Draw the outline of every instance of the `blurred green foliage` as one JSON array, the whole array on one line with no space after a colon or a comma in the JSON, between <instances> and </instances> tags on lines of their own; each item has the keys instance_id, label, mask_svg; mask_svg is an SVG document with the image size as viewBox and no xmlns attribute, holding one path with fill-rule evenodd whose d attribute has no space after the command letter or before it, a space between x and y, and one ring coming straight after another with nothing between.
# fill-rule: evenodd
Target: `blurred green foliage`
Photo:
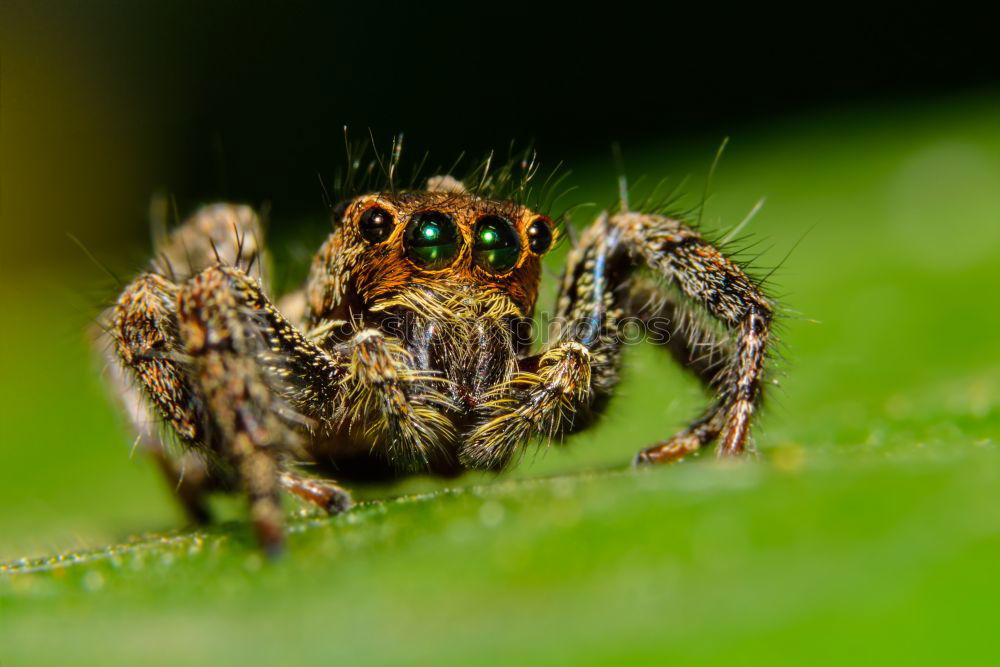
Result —
<instances>
[{"instance_id":1,"label":"blurred green foliage","mask_svg":"<svg viewBox=\"0 0 1000 667\"><path fill-rule=\"evenodd\" d=\"M1000 556L1000 358L996 290L1000 281L1000 103L993 97L955 103L831 113L737 135L719 169L704 226L720 230L740 220L763 194L768 202L749 228L760 240L762 273L788 255L773 277L788 312L782 327L783 370L756 435L760 459L722 466L708 456L666 468L632 473L625 464L639 447L671 433L705 400L696 385L656 349L629 349L624 382L603 423L562 446L527 455L520 468L501 479L473 475L448 483L425 479L358 492L363 499L413 493L396 501L369 501L343 517L295 519L288 558L265 564L251 545L238 502L219 503L227 522L202 533L167 532L129 541L128 535L178 526L179 518L150 462L127 456L130 435L107 398L82 330L86 310L78 294L43 280L6 281L1 288L8 326L1 327L0 558L9 561L0 578L0 664L343 662L381 664L580 664L663 663L666 658L696 664L990 663L995 653L995 603L1000 589L994 566ZM626 153L629 174L704 174L712 147L695 141L683 146L650 146ZM583 196L604 205L614 200L612 160L600 158L573 176ZM21 557L70 552L29 574ZM578 209L576 225L594 211ZM685 189L701 192L697 177Z\"/></svg>"}]
</instances>

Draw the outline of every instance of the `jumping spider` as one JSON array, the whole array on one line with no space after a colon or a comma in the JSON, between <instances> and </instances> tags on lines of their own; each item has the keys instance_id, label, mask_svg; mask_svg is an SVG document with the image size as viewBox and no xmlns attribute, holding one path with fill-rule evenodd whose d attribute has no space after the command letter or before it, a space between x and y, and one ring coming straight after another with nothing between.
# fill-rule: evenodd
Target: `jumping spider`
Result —
<instances>
[{"instance_id":1,"label":"jumping spider","mask_svg":"<svg viewBox=\"0 0 1000 667\"><path fill-rule=\"evenodd\" d=\"M334 209L335 228L314 257L306 286L274 304L266 293L261 226L253 209L222 203L203 208L162 242L149 270L126 287L105 319L115 382L138 426L140 439L157 457L191 518L206 521L205 495L209 490L242 490L248 497L253 525L262 547L276 552L283 543L281 489L332 513L350 507L350 495L333 482L306 475L299 466L331 471L340 479L419 471L451 476L465 469L501 469L529 438L559 436L589 424L614 389L621 356L620 326L624 317L665 318L679 324L664 346L715 393L711 406L686 429L637 453L637 464L676 461L720 437L719 456L743 453L759 398L773 311L757 282L693 228L671 216L626 210L601 212L570 251L559 289L555 334L542 351L533 354L523 328L532 321L541 273L541 259L562 233L552 220L516 200L469 190L453 177L434 177L424 189L388 189L354 197ZM167 453L153 424L161 420L184 446L178 456ZM715 323L685 317L691 304L700 307Z\"/></svg>"}]
</instances>

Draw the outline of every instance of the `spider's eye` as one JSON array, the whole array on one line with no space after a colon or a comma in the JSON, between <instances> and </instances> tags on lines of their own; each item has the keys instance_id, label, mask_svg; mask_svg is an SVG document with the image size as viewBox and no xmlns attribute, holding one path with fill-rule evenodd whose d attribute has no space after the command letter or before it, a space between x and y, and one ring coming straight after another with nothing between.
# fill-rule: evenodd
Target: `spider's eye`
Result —
<instances>
[{"instance_id":1,"label":"spider's eye","mask_svg":"<svg viewBox=\"0 0 1000 667\"><path fill-rule=\"evenodd\" d=\"M412 216L404 234L407 257L416 264L432 270L442 268L450 264L458 253L458 234L455 224L448 215L435 211L417 212Z\"/></svg>"},{"instance_id":2,"label":"spider's eye","mask_svg":"<svg viewBox=\"0 0 1000 667\"><path fill-rule=\"evenodd\" d=\"M509 221L498 216L487 215L479 219L474 230L474 240L473 255L476 263L490 273L501 274L510 271L516 264L520 255L520 240L517 232Z\"/></svg>"},{"instance_id":3,"label":"spider's eye","mask_svg":"<svg viewBox=\"0 0 1000 667\"><path fill-rule=\"evenodd\" d=\"M538 255L544 254L551 246L553 239L552 229L548 220L544 218L540 217L534 220L526 230L528 238L528 245L531 251Z\"/></svg>"},{"instance_id":4,"label":"spider's eye","mask_svg":"<svg viewBox=\"0 0 1000 667\"><path fill-rule=\"evenodd\" d=\"M360 232L364 239L370 243L378 243L387 239L393 230L395 221L393 215L384 209L376 206L368 209L360 216L359 225Z\"/></svg>"}]
</instances>

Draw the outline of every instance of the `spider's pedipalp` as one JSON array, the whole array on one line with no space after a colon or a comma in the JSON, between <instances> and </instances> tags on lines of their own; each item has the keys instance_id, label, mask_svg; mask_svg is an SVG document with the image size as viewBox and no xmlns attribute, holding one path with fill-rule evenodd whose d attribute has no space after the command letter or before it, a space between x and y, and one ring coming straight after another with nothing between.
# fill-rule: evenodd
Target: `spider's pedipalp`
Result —
<instances>
[{"instance_id":1,"label":"spider's pedipalp","mask_svg":"<svg viewBox=\"0 0 1000 667\"><path fill-rule=\"evenodd\" d=\"M425 469L435 460L447 456L446 444L454 438L453 424L443 415L453 404L440 392L428 386L441 379L415 372L412 357L399 342L375 329L365 329L355 335L348 344L349 369L342 386L341 419L349 429L360 429L367 441L384 444L387 457L394 463L406 469Z\"/></svg>"},{"instance_id":2,"label":"spider's pedipalp","mask_svg":"<svg viewBox=\"0 0 1000 667\"><path fill-rule=\"evenodd\" d=\"M593 395L591 350L578 342L568 341L545 353L539 360L537 372L520 371L509 382L495 387L492 393L496 398L485 403L479 410L486 418L468 437L459 454L462 462L469 467L481 469L500 469L509 462L519 445L532 435L538 433L551 437L562 431L571 429L577 416L589 403Z\"/></svg>"}]
</instances>

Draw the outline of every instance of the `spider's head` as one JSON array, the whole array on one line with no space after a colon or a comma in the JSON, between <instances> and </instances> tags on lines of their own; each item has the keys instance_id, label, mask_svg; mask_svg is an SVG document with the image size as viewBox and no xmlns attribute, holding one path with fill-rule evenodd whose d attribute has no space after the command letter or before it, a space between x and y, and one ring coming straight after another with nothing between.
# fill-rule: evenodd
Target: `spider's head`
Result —
<instances>
[{"instance_id":1,"label":"spider's head","mask_svg":"<svg viewBox=\"0 0 1000 667\"><path fill-rule=\"evenodd\" d=\"M352 257L349 266L353 288L365 308L375 311L403 308L447 317L456 310L486 310L495 316L530 317L535 304L541 271L541 256L554 245L558 231L550 219L514 202L487 199L466 192L459 182L449 177L432 178L427 190L392 193L374 193L355 198L346 205L341 222L341 245Z\"/></svg>"}]
</instances>

